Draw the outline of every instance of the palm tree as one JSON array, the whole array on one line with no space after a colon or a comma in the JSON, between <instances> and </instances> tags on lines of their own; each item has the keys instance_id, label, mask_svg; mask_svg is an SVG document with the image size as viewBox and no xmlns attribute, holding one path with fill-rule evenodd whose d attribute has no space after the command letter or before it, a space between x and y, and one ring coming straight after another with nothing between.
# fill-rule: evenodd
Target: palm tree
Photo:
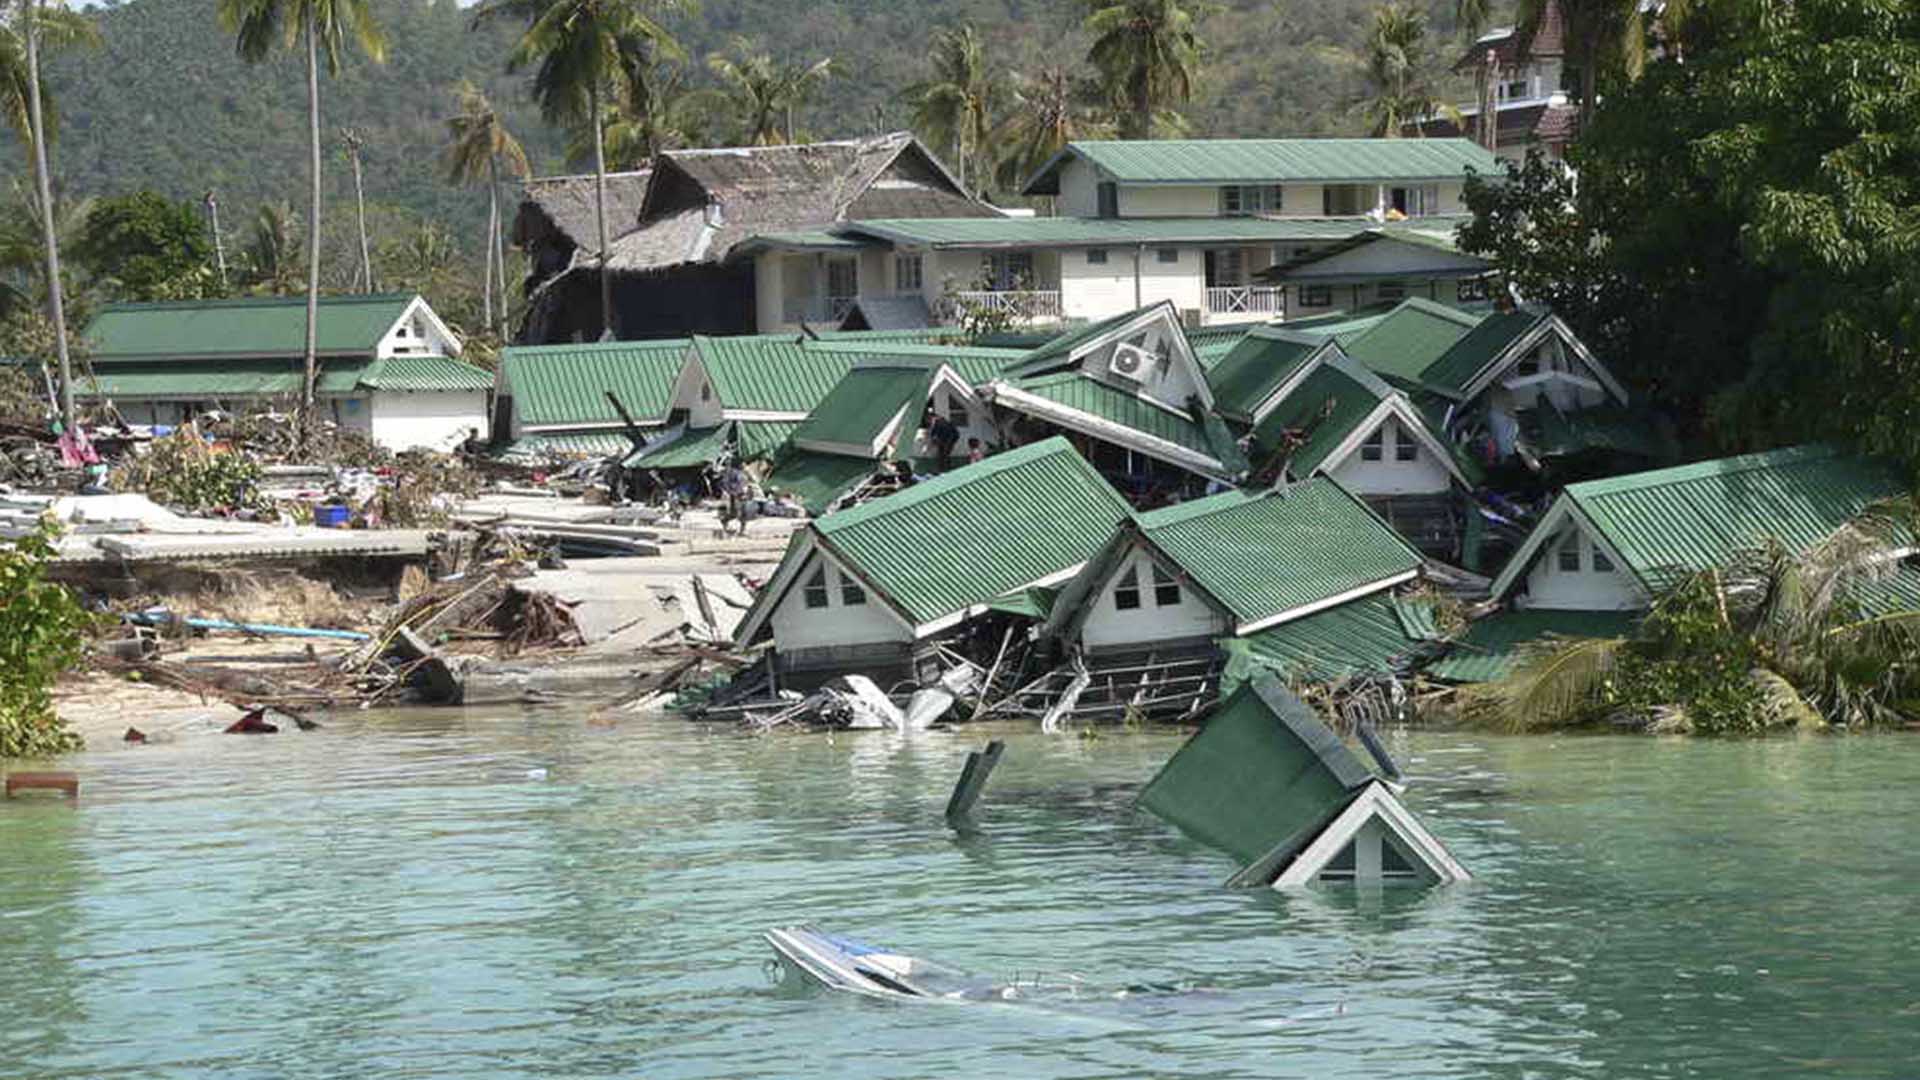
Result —
<instances>
[{"instance_id":1,"label":"palm tree","mask_svg":"<svg viewBox=\"0 0 1920 1080\"><path fill-rule=\"evenodd\" d=\"M485 263L487 280L483 284L483 320L505 340L507 316L503 231L499 205L499 171L503 161L510 175L524 177L530 169L525 150L484 95L473 83L463 81L455 91L460 111L447 121L451 141L445 156L450 182L468 185L484 180L487 186L489 213ZM499 319L496 325L492 300L496 269L500 293Z\"/></svg>"},{"instance_id":2,"label":"palm tree","mask_svg":"<svg viewBox=\"0 0 1920 1080\"><path fill-rule=\"evenodd\" d=\"M614 337L611 276L605 264L611 241L606 214L605 181L606 175L603 98L617 83L632 54L644 45L667 49L678 49L668 32L653 17L653 13L681 7L679 0L482 0L472 17L476 25L501 16L522 19L527 27L508 58L508 72L516 72L534 64L533 93L548 121L564 124L585 119L592 127L603 337Z\"/></svg>"},{"instance_id":3,"label":"palm tree","mask_svg":"<svg viewBox=\"0 0 1920 1080\"><path fill-rule=\"evenodd\" d=\"M832 72L832 59L823 59L807 67L782 64L766 53L758 51L748 39L737 37L733 42L734 58L718 52L708 57L708 67L724 83L738 123L739 142L744 145L770 145L796 142L794 112Z\"/></svg>"},{"instance_id":4,"label":"palm tree","mask_svg":"<svg viewBox=\"0 0 1920 1080\"><path fill-rule=\"evenodd\" d=\"M1098 93L1056 65L1029 75L1015 75L1012 102L996 135L1003 150L996 164L995 182L1002 191L1016 191L1048 160L1070 141L1110 137L1113 125L1093 103Z\"/></svg>"},{"instance_id":5,"label":"palm tree","mask_svg":"<svg viewBox=\"0 0 1920 1080\"><path fill-rule=\"evenodd\" d=\"M1920 613L1888 579L1916 572L1901 569L1899 556L1912 541L1913 506L1878 507L1801 553L1773 540L1740 554L1724 567L1674 576L1636 629L1628 637L1546 642L1526 652L1512 674L1469 695L1469 710L1509 730L1544 728L1615 716L1660 730L1712 732L1761 730L1780 726L1860 726L1914 720L1920 673L1913 659L1920 640Z\"/></svg>"},{"instance_id":6,"label":"palm tree","mask_svg":"<svg viewBox=\"0 0 1920 1080\"><path fill-rule=\"evenodd\" d=\"M294 211L288 202L261 204L256 214L249 242L242 254L251 289L273 295L285 295L293 291L303 243L294 226Z\"/></svg>"},{"instance_id":7,"label":"palm tree","mask_svg":"<svg viewBox=\"0 0 1920 1080\"><path fill-rule=\"evenodd\" d=\"M718 117L730 109L725 93L711 88L694 89L687 86L687 69L678 63L658 57L653 50L643 50L626 57L617 97L603 106L603 128L606 156L614 169L640 168L664 151L710 144ZM591 160L591 124L568 141L566 152L569 163Z\"/></svg>"},{"instance_id":8,"label":"palm tree","mask_svg":"<svg viewBox=\"0 0 1920 1080\"><path fill-rule=\"evenodd\" d=\"M997 108L1003 96L997 78L990 69L981 40L971 25L939 30L932 39L931 60L932 77L907 88L902 95L912 110L914 127L934 145L950 150L961 185L966 186L971 176L975 187L984 187Z\"/></svg>"},{"instance_id":9,"label":"palm tree","mask_svg":"<svg viewBox=\"0 0 1920 1080\"><path fill-rule=\"evenodd\" d=\"M337 77L348 41L352 40L374 62L384 61L387 39L373 16L371 0L219 0L219 17L224 27L235 36L238 55L251 64L269 57L277 47L294 48L304 43L306 69L310 184L307 223L308 265L303 384L300 427L303 439L312 425L317 383L317 329L320 274L322 193L319 79L320 59L324 56L329 74Z\"/></svg>"},{"instance_id":10,"label":"palm tree","mask_svg":"<svg viewBox=\"0 0 1920 1080\"><path fill-rule=\"evenodd\" d=\"M1196 13L1187 0L1091 0L1092 9L1083 26L1094 38L1088 57L1100 74L1119 114L1119 136L1125 140L1151 137L1156 112L1190 100L1202 46L1194 28Z\"/></svg>"},{"instance_id":11,"label":"palm tree","mask_svg":"<svg viewBox=\"0 0 1920 1080\"><path fill-rule=\"evenodd\" d=\"M8 30L0 39L0 109L32 152L44 255L49 312L53 327L60 373L60 404L63 425L70 429L75 423L70 349L68 343L47 147L53 133L47 119L39 60L41 43L57 46L98 43L98 31L92 21L59 7L43 8L41 0L16 0Z\"/></svg>"},{"instance_id":12,"label":"palm tree","mask_svg":"<svg viewBox=\"0 0 1920 1080\"><path fill-rule=\"evenodd\" d=\"M1364 106L1374 137L1399 137L1408 126L1425 117L1444 112L1452 113L1457 123L1461 122L1457 111L1435 92L1426 41L1425 14L1410 6L1390 3L1375 10L1365 45L1365 68L1375 93Z\"/></svg>"}]
</instances>

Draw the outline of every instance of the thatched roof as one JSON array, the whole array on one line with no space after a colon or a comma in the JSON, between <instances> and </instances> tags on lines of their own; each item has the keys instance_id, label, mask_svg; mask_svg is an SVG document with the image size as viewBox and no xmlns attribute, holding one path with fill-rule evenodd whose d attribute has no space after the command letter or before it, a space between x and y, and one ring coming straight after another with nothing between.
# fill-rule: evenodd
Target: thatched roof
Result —
<instances>
[{"instance_id":1,"label":"thatched roof","mask_svg":"<svg viewBox=\"0 0 1920 1080\"><path fill-rule=\"evenodd\" d=\"M534 239L539 224L529 215L543 216L545 226L562 234L584 254L598 251L594 176L590 174L529 179L524 185L520 212L515 222L512 240L523 247ZM609 235L617 237L636 228L652 172L651 168L610 174L605 178Z\"/></svg>"}]
</instances>

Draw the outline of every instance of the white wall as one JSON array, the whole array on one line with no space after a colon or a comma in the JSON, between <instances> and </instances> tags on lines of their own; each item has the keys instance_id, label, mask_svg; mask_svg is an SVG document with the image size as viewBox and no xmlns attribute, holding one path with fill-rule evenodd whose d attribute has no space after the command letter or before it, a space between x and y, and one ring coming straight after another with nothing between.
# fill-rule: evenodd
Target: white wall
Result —
<instances>
[{"instance_id":1,"label":"white wall","mask_svg":"<svg viewBox=\"0 0 1920 1080\"><path fill-rule=\"evenodd\" d=\"M427 391L409 392L375 391L368 409L371 415L371 435L376 442L389 449L400 451L419 447L443 451L455 449L475 427L485 436L488 428L485 391Z\"/></svg>"},{"instance_id":2,"label":"white wall","mask_svg":"<svg viewBox=\"0 0 1920 1080\"><path fill-rule=\"evenodd\" d=\"M1595 570L1596 547L1578 526L1571 525L1558 536L1548 540L1526 578L1527 595L1518 601L1521 607L1572 610L1638 610L1646 606L1646 601L1630 575L1617 567L1611 571ZM1578 548L1579 571L1562 570L1558 564L1561 546L1569 542Z\"/></svg>"},{"instance_id":3,"label":"white wall","mask_svg":"<svg viewBox=\"0 0 1920 1080\"><path fill-rule=\"evenodd\" d=\"M1066 318L1094 321L1135 309L1133 268L1135 249L1132 245L1119 245L1103 249L1108 253L1105 265L1092 265L1087 262L1087 249L1064 249L1059 254L1059 275L1063 313Z\"/></svg>"},{"instance_id":4,"label":"white wall","mask_svg":"<svg viewBox=\"0 0 1920 1080\"><path fill-rule=\"evenodd\" d=\"M966 411L966 423L958 424L959 438L953 450L953 465L966 464L969 438L979 438L984 449L993 450L999 436L987 407L977 399L969 400L944 384L935 388L931 401L932 406L943 415L950 415L949 411L957 400ZM937 449L932 443L924 427L917 427L911 439L903 441L914 457L931 459L937 456ZM917 425L924 414L924 407L915 407L905 422Z\"/></svg>"},{"instance_id":5,"label":"white wall","mask_svg":"<svg viewBox=\"0 0 1920 1080\"><path fill-rule=\"evenodd\" d=\"M882 607L879 599L869 594L864 605L846 605L841 591L842 579L840 568L816 552L811 557L795 583L770 617L776 648L783 651L886 642L912 642L912 634ZM805 603L805 587L816 571L825 568L828 587L828 607L808 608Z\"/></svg>"},{"instance_id":6,"label":"white wall","mask_svg":"<svg viewBox=\"0 0 1920 1080\"><path fill-rule=\"evenodd\" d=\"M1219 187L1212 185L1121 185L1118 190L1118 208L1121 217L1219 217Z\"/></svg>"},{"instance_id":7,"label":"white wall","mask_svg":"<svg viewBox=\"0 0 1920 1080\"><path fill-rule=\"evenodd\" d=\"M1227 620L1215 611L1190 588L1182 585L1178 605L1159 606L1154 595L1151 557L1137 547L1128 555L1120 570L1104 584L1092 599L1081 633L1081 643L1088 649L1116 648L1222 635L1227 632ZM1129 568L1138 575L1142 603L1137 609L1121 610L1114 605L1115 582L1124 580Z\"/></svg>"},{"instance_id":8,"label":"white wall","mask_svg":"<svg viewBox=\"0 0 1920 1080\"><path fill-rule=\"evenodd\" d=\"M1323 184L1291 184L1283 185L1281 216L1317 217L1323 214L1324 207Z\"/></svg>"},{"instance_id":9,"label":"white wall","mask_svg":"<svg viewBox=\"0 0 1920 1080\"><path fill-rule=\"evenodd\" d=\"M1364 461L1362 448L1357 447L1343 460L1334 465L1329 474L1352 493L1364 495L1438 494L1449 490L1451 476L1445 467L1425 446L1420 445L1397 419L1388 418L1380 425L1384 430L1382 461ZM1408 462L1398 461L1395 457L1397 446L1403 442L1415 445L1416 459Z\"/></svg>"},{"instance_id":10,"label":"white wall","mask_svg":"<svg viewBox=\"0 0 1920 1080\"><path fill-rule=\"evenodd\" d=\"M419 300L410 306L402 320L388 331L376 347L376 357L383 358L399 355L417 355L450 356L456 354L455 342L442 333L424 300Z\"/></svg>"},{"instance_id":11,"label":"white wall","mask_svg":"<svg viewBox=\"0 0 1920 1080\"><path fill-rule=\"evenodd\" d=\"M1180 415L1186 415L1187 400L1200 393L1201 388L1193 367L1182 363L1167 363L1164 367L1156 365L1138 382L1108 373L1112 355L1118 343L1131 343L1156 354L1175 356L1180 343L1172 339L1179 331L1163 319L1156 319L1144 329L1133 332L1084 354L1078 362L1081 369L1113 385L1125 387L1140 395L1158 401Z\"/></svg>"},{"instance_id":12,"label":"white wall","mask_svg":"<svg viewBox=\"0 0 1920 1080\"><path fill-rule=\"evenodd\" d=\"M1168 299L1181 314L1191 309L1205 311L1204 261L1203 248L1194 247L1176 247L1177 261L1163 264L1158 257L1159 246L1148 246L1142 254L1142 306Z\"/></svg>"},{"instance_id":13,"label":"white wall","mask_svg":"<svg viewBox=\"0 0 1920 1080\"><path fill-rule=\"evenodd\" d=\"M787 256L779 251L764 251L756 255L754 262L756 319L756 329L763 333L775 332L784 328L785 274L784 269Z\"/></svg>"}]
</instances>

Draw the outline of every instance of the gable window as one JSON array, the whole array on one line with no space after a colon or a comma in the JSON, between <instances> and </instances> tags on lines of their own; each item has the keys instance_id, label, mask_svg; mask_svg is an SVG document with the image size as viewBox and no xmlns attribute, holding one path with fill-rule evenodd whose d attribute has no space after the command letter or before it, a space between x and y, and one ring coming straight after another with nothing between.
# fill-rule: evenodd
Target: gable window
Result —
<instances>
[{"instance_id":1,"label":"gable window","mask_svg":"<svg viewBox=\"0 0 1920 1080\"><path fill-rule=\"evenodd\" d=\"M1394 433L1395 437L1394 460L1401 463L1407 463L1417 461L1418 457L1418 445L1412 436L1410 432L1396 428Z\"/></svg>"},{"instance_id":2,"label":"gable window","mask_svg":"<svg viewBox=\"0 0 1920 1080\"><path fill-rule=\"evenodd\" d=\"M1591 549L1591 562L1592 570L1597 573L1611 573L1615 571L1615 566L1603 551L1598 544L1594 544Z\"/></svg>"},{"instance_id":3,"label":"gable window","mask_svg":"<svg viewBox=\"0 0 1920 1080\"><path fill-rule=\"evenodd\" d=\"M1384 460L1385 440L1385 424L1375 430L1366 438L1361 447L1361 460L1369 462L1379 462Z\"/></svg>"},{"instance_id":4,"label":"gable window","mask_svg":"<svg viewBox=\"0 0 1920 1080\"><path fill-rule=\"evenodd\" d=\"M866 604L866 594L859 584L850 576L841 575L840 580L840 589L843 606L860 606Z\"/></svg>"},{"instance_id":5,"label":"gable window","mask_svg":"<svg viewBox=\"0 0 1920 1080\"><path fill-rule=\"evenodd\" d=\"M1181 602L1181 591L1177 580L1156 563L1153 567L1154 599L1157 607L1178 606Z\"/></svg>"},{"instance_id":6,"label":"gable window","mask_svg":"<svg viewBox=\"0 0 1920 1080\"><path fill-rule=\"evenodd\" d=\"M1568 573L1577 573L1581 571L1580 548L1579 537L1571 536L1562 541L1557 551L1557 566L1560 571Z\"/></svg>"},{"instance_id":7,"label":"gable window","mask_svg":"<svg viewBox=\"0 0 1920 1080\"><path fill-rule=\"evenodd\" d=\"M1530 352L1521 358L1515 366L1516 375L1524 377L1540 374L1541 366L1538 352Z\"/></svg>"},{"instance_id":8,"label":"gable window","mask_svg":"<svg viewBox=\"0 0 1920 1080\"><path fill-rule=\"evenodd\" d=\"M1220 188L1220 213L1224 216L1246 216L1279 212L1282 208L1283 200L1282 188L1278 185L1231 185Z\"/></svg>"},{"instance_id":9,"label":"gable window","mask_svg":"<svg viewBox=\"0 0 1920 1080\"><path fill-rule=\"evenodd\" d=\"M1117 579L1113 594L1115 608L1119 610L1133 610L1141 607L1141 593L1137 568L1130 565L1125 572Z\"/></svg>"},{"instance_id":10,"label":"gable window","mask_svg":"<svg viewBox=\"0 0 1920 1080\"><path fill-rule=\"evenodd\" d=\"M894 258L895 287L897 292L906 293L917 293L923 289L923 260L921 254L915 254L896 254Z\"/></svg>"},{"instance_id":11,"label":"gable window","mask_svg":"<svg viewBox=\"0 0 1920 1080\"><path fill-rule=\"evenodd\" d=\"M1099 182L1096 188L1096 196L1097 206L1096 215L1101 218L1118 218L1117 201L1117 185L1113 182Z\"/></svg>"},{"instance_id":12,"label":"gable window","mask_svg":"<svg viewBox=\"0 0 1920 1080\"><path fill-rule=\"evenodd\" d=\"M712 397L712 389L709 383L703 382L701 386L700 397L703 402L711 401Z\"/></svg>"},{"instance_id":13,"label":"gable window","mask_svg":"<svg viewBox=\"0 0 1920 1080\"><path fill-rule=\"evenodd\" d=\"M1406 283L1402 280L1380 281L1377 286L1377 299L1382 300L1393 300L1397 301L1405 298L1406 292Z\"/></svg>"},{"instance_id":14,"label":"gable window","mask_svg":"<svg viewBox=\"0 0 1920 1080\"><path fill-rule=\"evenodd\" d=\"M1317 286L1301 286L1298 291L1299 305L1303 308L1324 308L1332 306L1332 286L1326 285Z\"/></svg>"},{"instance_id":15,"label":"gable window","mask_svg":"<svg viewBox=\"0 0 1920 1080\"><path fill-rule=\"evenodd\" d=\"M830 597L824 567L817 570L805 583L803 596L804 606L809 609L823 609L829 607Z\"/></svg>"},{"instance_id":16,"label":"gable window","mask_svg":"<svg viewBox=\"0 0 1920 1080\"><path fill-rule=\"evenodd\" d=\"M1456 287L1456 295L1458 300L1463 302L1482 301L1488 298L1487 284L1485 278L1472 278L1459 280Z\"/></svg>"},{"instance_id":17,"label":"gable window","mask_svg":"<svg viewBox=\"0 0 1920 1080\"><path fill-rule=\"evenodd\" d=\"M1086 251L1086 261L1088 265L1108 265L1108 250L1101 248L1091 248Z\"/></svg>"},{"instance_id":18,"label":"gable window","mask_svg":"<svg viewBox=\"0 0 1920 1080\"><path fill-rule=\"evenodd\" d=\"M1179 249L1165 247L1156 249L1156 262L1162 264L1174 264L1179 262Z\"/></svg>"}]
</instances>

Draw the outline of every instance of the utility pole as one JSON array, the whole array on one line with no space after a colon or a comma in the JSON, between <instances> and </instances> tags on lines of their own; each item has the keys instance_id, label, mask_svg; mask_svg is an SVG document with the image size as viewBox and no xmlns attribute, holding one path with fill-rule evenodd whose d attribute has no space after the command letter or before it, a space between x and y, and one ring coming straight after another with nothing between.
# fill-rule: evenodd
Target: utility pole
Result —
<instances>
[{"instance_id":1,"label":"utility pole","mask_svg":"<svg viewBox=\"0 0 1920 1080\"><path fill-rule=\"evenodd\" d=\"M59 370L59 406L64 431L74 431L76 423L70 352L67 337L47 151L38 57L38 25L41 0L32 0L25 12L24 40L27 64L30 130L35 160L36 181L45 251L50 314L53 322Z\"/></svg>"},{"instance_id":2,"label":"utility pole","mask_svg":"<svg viewBox=\"0 0 1920 1080\"><path fill-rule=\"evenodd\" d=\"M209 189L204 196L204 205L208 213L210 229L215 250L217 272L221 289L224 293L227 285L227 268L224 256L224 246L219 224L217 198L214 189Z\"/></svg>"},{"instance_id":3,"label":"utility pole","mask_svg":"<svg viewBox=\"0 0 1920 1080\"><path fill-rule=\"evenodd\" d=\"M359 241L362 266L363 291L370 294L376 290L372 274L365 215L360 152L363 140L354 129L343 128L341 134L348 150L354 181Z\"/></svg>"}]
</instances>

